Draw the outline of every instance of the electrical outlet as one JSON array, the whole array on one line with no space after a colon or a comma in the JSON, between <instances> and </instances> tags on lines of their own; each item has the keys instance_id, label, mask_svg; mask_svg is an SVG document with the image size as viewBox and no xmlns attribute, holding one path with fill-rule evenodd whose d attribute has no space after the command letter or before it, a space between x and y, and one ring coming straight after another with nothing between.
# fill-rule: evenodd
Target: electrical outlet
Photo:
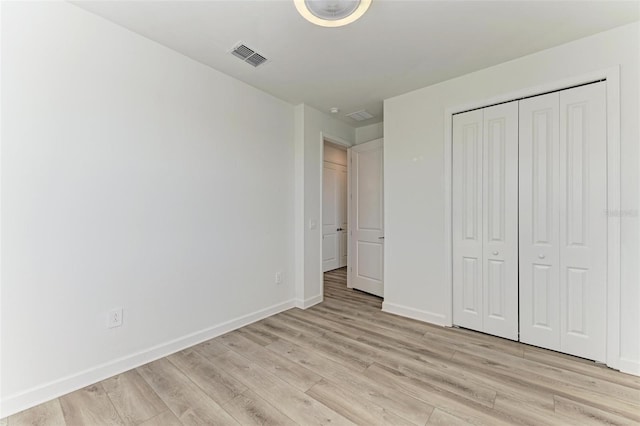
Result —
<instances>
[{"instance_id":1,"label":"electrical outlet","mask_svg":"<svg viewBox=\"0 0 640 426\"><path fill-rule=\"evenodd\" d=\"M123 309L121 308L111 310L108 315L107 326L109 328L114 328L122 326L123 320Z\"/></svg>"},{"instance_id":2,"label":"electrical outlet","mask_svg":"<svg viewBox=\"0 0 640 426\"><path fill-rule=\"evenodd\" d=\"M277 284L281 284L282 282L282 272L278 271L275 275L275 283Z\"/></svg>"}]
</instances>

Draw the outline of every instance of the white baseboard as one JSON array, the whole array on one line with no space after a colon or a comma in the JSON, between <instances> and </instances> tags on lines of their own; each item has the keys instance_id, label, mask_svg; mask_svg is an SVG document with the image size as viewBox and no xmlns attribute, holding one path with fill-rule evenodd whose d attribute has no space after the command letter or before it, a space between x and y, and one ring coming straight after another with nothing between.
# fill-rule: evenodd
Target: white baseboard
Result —
<instances>
[{"instance_id":1,"label":"white baseboard","mask_svg":"<svg viewBox=\"0 0 640 426\"><path fill-rule=\"evenodd\" d=\"M393 314L441 326L446 326L446 319L444 314L439 314L413 308L388 302L384 301L382 305L382 311Z\"/></svg>"},{"instance_id":2,"label":"white baseboard","mask_svg":"<svg viewBox=\"0 0 640 426\"><path fill-rule=\"evenodd\" d=\"M199 331L187 335L147 349L94 367L38 386L19 393L5 397L0 400L0 418L3 418L90 385L179 351L273 315L292 308L297 305L294 300L289 300Z\"/></svg>"},{"instance_id":3,"label":"white baseboard","mask_svg":"<svg viewBox=\"0 0 640 426\"><path fill-rule=\"evenodd\" d=\"M621 357L619 363L618 367L621 372L626 373L637 376L640 376L640 361Z\"/></svg>"},{"instance_id":4,"label":"white baseboard","mask_svg":"<svg viewBox=\"0 0 640 426\"><path fill-rule=\"evenodd\" d=\"M320 294L303 300L301 299L296 299L295 304L296 307L304 310L322 302L323 300L323 296L324 295Z\"/></svg>"}]
</instances>

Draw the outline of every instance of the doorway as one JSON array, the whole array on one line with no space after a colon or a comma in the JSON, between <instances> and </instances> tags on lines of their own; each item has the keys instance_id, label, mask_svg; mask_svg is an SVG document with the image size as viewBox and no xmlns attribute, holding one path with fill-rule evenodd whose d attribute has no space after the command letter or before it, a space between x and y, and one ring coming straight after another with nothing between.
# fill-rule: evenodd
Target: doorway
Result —
<instances>
[{"instance_id":1,"label":"doorway","mask_svg":"<svg viewBox=\"0 0 640 426\"><path fill-rule=\"evenodd\" d=\"M347 266L348 244L348 212L347 207L348 173L347 148L325 140L323 149L322 198L322 273Z\"/></svg>"},{"instance_id":2,"label":"doorway","mask_svg":"<svg viewBox=\"0 0 640 426\"><path fill-rule=\"evenodd\" d=\"M322 233L321 246L321 273L333 271L346 266L347 278L347 287L362 291L380 297L384 297L384 226L383 139L378 139L353 146L339 143L323 135L322 139L321 214Z\"/></svg>"}]
</instances>

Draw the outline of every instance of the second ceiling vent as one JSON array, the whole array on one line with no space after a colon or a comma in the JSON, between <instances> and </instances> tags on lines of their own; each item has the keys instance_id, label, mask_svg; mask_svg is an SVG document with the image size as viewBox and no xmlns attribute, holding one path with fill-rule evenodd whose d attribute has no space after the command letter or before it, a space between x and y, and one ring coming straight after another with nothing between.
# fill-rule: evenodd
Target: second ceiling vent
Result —
<instances>
[{"instance_id":1,"label":"second ceiling vent","mask_svg":"<svg viewBox=\"0 0 640 426\"><path fill-rule=\"evenodd\" d=\"M235 56L255 67L257 67L267 62L268 61L266 57L258 53L253 49L250 48L243 43L238 43L230 52Z\"/></svg>"},{"instance_id":2,"label":"second ceiling vent","mask_svg":"<svg viewBox=\"0 0 640 426\"><path fill-rule=\"evenodd\" d=\"M346 115L356 121L363 121L374 117L374 116L365 110L362 110L347 114Z\"/></svg>"}]
</instances>

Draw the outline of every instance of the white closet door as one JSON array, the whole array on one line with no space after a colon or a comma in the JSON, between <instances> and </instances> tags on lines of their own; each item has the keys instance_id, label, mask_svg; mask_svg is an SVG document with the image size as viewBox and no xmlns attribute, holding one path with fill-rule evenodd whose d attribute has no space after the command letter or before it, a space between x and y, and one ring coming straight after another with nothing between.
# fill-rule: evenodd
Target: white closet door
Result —
<instances>
[{"instance_id":1,"label":"white closet door","mask_svg":"<svg viewBox=\"0 0 640 426\"><path fill-rule=\"evenodd\" d=\"M490 334L518 341L518 102L515 101L483 109L483 203L483 306L483 331Z\"/></svg>"},{"instance_id":2,"label":"white closet door","mask_svg":"<svg viewBox=\"0 0 640 426\"><path fill-rule=\"evenodd\" d=\"M482 233L483 229L482 200L483 152L483 114L482 109L454 115L453 120L453 170L452 183L453 187L452 210L453 236L453 321L455 325L483 331L483 242Z\"/></svg>"},{"instance_id":3,"label":"white closet door","mask_svg":"<svg viewBox=\"0 0 640 426\"><path fill-rule=\"evenodd\" d=\"M605 211L607 206L606 131L606 82L600 82L560 92L560 200L560 263L561 347L563 352L603 362L606 360L606 317L607 283L606 279L607 251L607 227Z\"/></svg>"},{"instance_id":4,"label":"white closet door","mask_svg":"<svg viewBox=\"0 0 640 426\"><path fill-rule=\"evenodd\" d=\"M526 343L560 351L560 310L559 257L559 150L559 92L521 100L519 105L519 204L520 308L520 340Z\"/></svg>"},{"instance_id":5,"label":"white closet door","mask_svg":"<svg viewBox=\"0 0 640 426\"><path fill-rule=\"evenodd\" d=\"M606 120L605 83L597 83L520 101L520 323L521 341L578 356L604 362L606 358L606 263L607 259L606 210L607 183L606 156Z\"/></svg>"}]
</instances>

